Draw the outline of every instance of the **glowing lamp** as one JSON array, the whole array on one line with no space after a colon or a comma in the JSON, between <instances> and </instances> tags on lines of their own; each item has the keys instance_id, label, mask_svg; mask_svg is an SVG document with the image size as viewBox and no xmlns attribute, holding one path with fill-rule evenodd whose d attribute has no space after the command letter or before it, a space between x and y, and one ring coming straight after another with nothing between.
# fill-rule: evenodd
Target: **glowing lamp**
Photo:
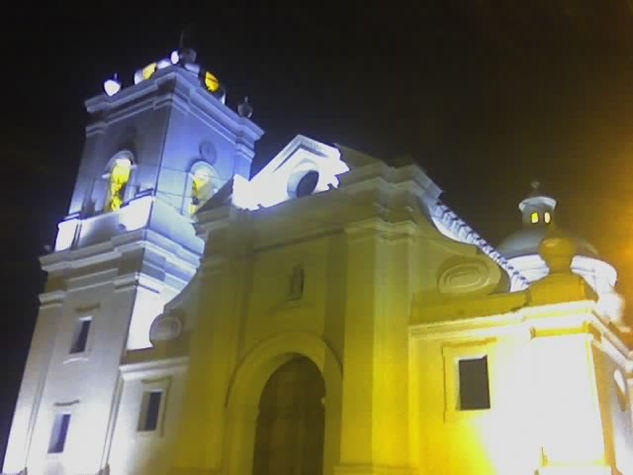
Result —
<instances>
[{"instance_id":1,"label":"glowing lamp","mask_svg":"<svg viewBox=\"0 0 633 475\"><path fill-rule=\"evenodd\" d=\"M170 55L170 59L171 63L175 65L176 64L179 62L180 58L180 56L178 50L173 50Z\"/></svg>"},{"instance_id":2,"label":"glowing lamp","mask_svg":"<svg viewBox=\"0 0 633 475\"><path fill-rule=\"evenodd\" d=\"M105 93L110 97L114 95L120 91L121 87L121 82L118 78L116 72L113 77L108 79L104 81L103 86Z\"/></svg>"},{"instance_id":3,"label":"glowing lamp","mask_svg":"<svg viewBox=\"0 0 633 475\"><path fill-rule=\"evenodd\" d=\"M204 81L205 86L209 91L214 93L218 91L220 87L220 85L219 81L216 76L211 73L207 71L205 74Z\"/></svg>"},{"instance_id":4,"label":"glowing lamp","mask_svg":"<svg viewBox=\"0 0 633 475\"><path fill-rule=\"evenodd\" d=\"M146 80L151 78L156 71L158 66L157 63L151 63L143 68L142 71L142 78Z\"/></svg>"}]
</instances>

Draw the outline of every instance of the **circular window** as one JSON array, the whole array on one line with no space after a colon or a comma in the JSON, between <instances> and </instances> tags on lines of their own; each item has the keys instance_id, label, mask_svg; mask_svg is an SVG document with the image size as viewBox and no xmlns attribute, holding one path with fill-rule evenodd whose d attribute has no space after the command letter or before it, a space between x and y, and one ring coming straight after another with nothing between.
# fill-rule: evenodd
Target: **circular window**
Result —
<instances>
[{"instance_id":1,"label":"circular window","mask_svg":"<svg viewBox=\"0 0 633 475\"><path fill-rule=\"evenodd\" d=\"M315 189L317 185L319 178L319 172L312 170L309 171L298 181L295 192L297 197L300 197L310 195Z\"/></svg>"}]
</instances>

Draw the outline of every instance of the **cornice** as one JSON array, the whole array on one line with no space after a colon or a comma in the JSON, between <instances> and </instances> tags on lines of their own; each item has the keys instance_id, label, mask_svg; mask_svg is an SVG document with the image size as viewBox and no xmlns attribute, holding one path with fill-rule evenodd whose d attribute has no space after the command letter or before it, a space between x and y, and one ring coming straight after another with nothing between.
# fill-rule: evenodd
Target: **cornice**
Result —
<instances>
[{"instance_id":1,"label":"cornice","mask_svg":"<svg viewBox=\"0 0 633 475\"><path fill-rule=\"evenodd\" d=\"M119 369L124 379L129 378L133 373L170 369L176 368L180 369L188 367L189 360L189 356L178 356L174 357L158 358L156 359L146 360L138 362L120 364ZM141 352L146 352L146 350L138 350L139 354ZM132 353L138 353L136 352L129 352Z\"/></svg>"},{"instance_id":2,"label":"cornice","mask_svg":"<svg viewBox=\"0 0 633 475\"><path fill-rule=\"evenodd\" d=\"M189 71L177 66L169 66L157 71L153 77L123 89L112 97L102 94L91 98L85 101L86 110L97 119L86 127L87 136L98 132L108 125L112 124L143 111L171 106L184 111L189 111L205 122L213 124L221 134L233 141L238 141L240 133L246 133L252 143L261 137L263 130L253 122L240 116L221 101L204 90L195 76Z\"/></svg>"},{"instance_id":3,"label":"cornice","mask_svg":"<svg viewBox=\"0 0 633 475\"><path fill-rule=\"evenodd\" d=\"M493 315L484 315L445 321L413 323L409 325L409 333L412 337L428 340L467 338L485 335L519 333L531 340L543 338L579 334L584 334L597 343L608 342L613 352L617 352L619 361L625 362L629 371L633 371L633 349L629 348L596 311L596 302L592 300L577 301L535 306L528 306L509 312Z\"/></svg>"},{"instance_id":4,"label":"cornice","mask_svg":"<svg viewBox=\"0 0 633 475\"><path fill-rule=\"evenodd\" d=\"M62 305L67 295L67 290L54 290L45 292L39 294L40 310L45 308L52 307L56 305Z\"/></svg>"}]
</instances>

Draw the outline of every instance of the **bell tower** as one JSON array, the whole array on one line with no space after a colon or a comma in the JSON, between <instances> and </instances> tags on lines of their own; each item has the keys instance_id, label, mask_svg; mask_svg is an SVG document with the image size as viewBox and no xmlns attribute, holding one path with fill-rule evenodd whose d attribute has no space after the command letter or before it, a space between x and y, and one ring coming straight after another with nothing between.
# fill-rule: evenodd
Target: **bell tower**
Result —
<instances>
[{"instance_id":1,"label":"bell tower","mask_svg":"<svg viewBox=\"0 0 633 475\"><path fill-rule=\"evenodd\" d=\"M114 422L119 369L129 352L150 347L149 330L152 321L195 275L204 243L194 232L195 211L237 174L248 179L255 143L264 132L245 115L236 113L225 105L225 91L216 75L197 64L194 50L184 49L173 51L169 57L149 64L135 72L133 83L124 87L117 76L104 82L104 93L85 101L90 116L81 163L67 215L60 223L53 252L40 258L42 267L48 274L12 425L3 472L7 473L98 473L104 469L108 442Z\"/></svg>"}]
</instances>

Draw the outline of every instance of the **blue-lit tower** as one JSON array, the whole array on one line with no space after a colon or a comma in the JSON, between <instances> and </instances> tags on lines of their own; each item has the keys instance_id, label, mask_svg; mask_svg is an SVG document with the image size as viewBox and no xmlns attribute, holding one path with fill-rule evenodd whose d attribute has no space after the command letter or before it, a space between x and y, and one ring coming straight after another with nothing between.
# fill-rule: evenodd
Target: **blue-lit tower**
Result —
<instances>
[{"instance_id":1,"label":"blue-lit tower","mask_svg":"<svg viewBox=\"0 0 633 475\"><path fill-rule=\"evenodd\" d=\"M104 93L85 101L90 116L82 158L67 216L60 222L53 253L41 257L41 265L48 275L15 412L4 467L4 473L99 473L107 471L107 457L115 424L117 400L129 355L150 347L149 327L166 304L186 286L197 270L204 243L194 232L195 211L237 174L248 178L255 143L263 133L245 114L238 114L225 105L225 91L215 75L195 63L195 51L184 49L173 52L169 58L154 62L136 72L133 85L122 85L116 77L104 82Z\"/></svg>"}]
</instances>

